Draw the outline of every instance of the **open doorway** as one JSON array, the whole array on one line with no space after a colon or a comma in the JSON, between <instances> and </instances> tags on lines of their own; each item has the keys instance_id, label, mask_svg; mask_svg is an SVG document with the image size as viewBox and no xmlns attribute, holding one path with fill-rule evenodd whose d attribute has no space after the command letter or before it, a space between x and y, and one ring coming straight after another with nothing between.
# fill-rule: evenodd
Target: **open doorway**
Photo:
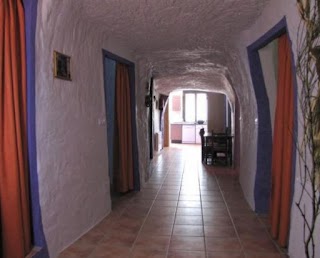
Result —
<instances>
[{"instance_id":1,"label":"open doorway","mask_svg":"<svg viewBox=\"0 0 320 258\"><path fill-rule=\"evenodd\" d=\"M232 113L230 104L226 95L220 93L197 91L181 90L179 91L175 91L170 94L169 101L169 118L171 135L170 140L171 143L200 144L199 132L202 127L206 132L221 133L231 130L232 125L232 121L231 117Z\"/></svg>"},{"instance_id":2,"label":"open doorway","mask_svg":"<svg viewBox=\"0 0 320 258\"><path fill-rule=\"evenodd\" d=\"M295 158L294 143L296 135L297 122L296 99L296 85L294 69L294 61L291 48L291 44L287 29L286 19L284 18L269 31L254 43L248 47L248 53L252 80L257 101L258 119L258 136L257 169L256 173L254 194L255 198L255 208L257 213L269 213L272 235L282 247L286 247L288 242L288 233L290 229L290 215L294 186L293 180L295 172Z\"/></svg>"},{"instance_id":3,"label":"open doorway","mask_svg":"<svg viewBox=\"0 0 320 258\"><path fill-rule=\"evenodd\" d=\"M228 98L225 94L213 92L209 92L197 90L178 90L170 93L164 113L164 128L163 135L164 147L178 147L183 145L194 146L195 148L199 148L199 156L201 152L201 142L200 129L204 130L206 134L223 135L231 136L230 147L230 161L228 165L233 167L234 139L233 141L234 129L234 109Z\"/></svg>"},{"instance_id":4,"label":"open doorway","mask_svg":"<svg viewBox=\"0 0 320 258\"><path fill-rule=\"evenodd\" d=\"M137 191L140 190L140 179L138 167L138 159L137 132L136 128L135 99L135 81L134 64L127 60L113 54L107 51L103 50L104 72L104 87L105 93L106 115L108 150L108 171L110 182L111 197L113 201L118 196L133 190Z\"/></svg>"},{"instance_id":5,"label":"open doorway","mask_svg":"<svg viewBox=\"0 0 320 258\"><path fill-rule=\"evenodd\" d=\"M173 144L201 144L201 140L198 133L202 128L206 131L208 131L208 93L199 91L179 90L171 93L169 97L169 118L170 130L171 134L170 141Z\"/></svg>"}]
</instances>

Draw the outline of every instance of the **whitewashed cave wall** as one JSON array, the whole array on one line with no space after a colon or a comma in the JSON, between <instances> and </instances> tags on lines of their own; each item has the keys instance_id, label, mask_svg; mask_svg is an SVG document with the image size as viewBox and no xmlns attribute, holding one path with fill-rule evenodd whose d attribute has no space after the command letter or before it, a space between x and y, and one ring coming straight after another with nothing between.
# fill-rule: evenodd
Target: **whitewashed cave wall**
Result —
<instances>
[{"instance_id":1,"label":"whitewashed cave wall","mask_svg":"<svg viewBox=\"0 0 320 258\"><path fill-rule=\"evenodd\" d=\"M56 257L58 253L91 228L109 213L111 208L108 172L107 149L106 126L103 122L105 118L105 110L103 80L102 48L128 59L134 61L132 53L120 43L110 40L108 35L103 35L94 25L82 20L81 16L77 12L77 7L73 6L71 1L59 1L39 0L36 39L36 121L40 201L45 235L51 257ZM53 78L53 53L54 49L71 56L71 65L72 81L66 81Z\"/></svg>"},{"instance_id":2,"label":"whitewashed cave wall","mask_svg":"<svg viewBox=\"0 0 320 258\"><path fill-rule=\"evenodd\" d=\"M259 49L259 53L261 64L264 80L266 87L267 94L269 102L270 116L271 120L272 136L274 129L274 123L276 104L277 88L278 54L278 40L274 40L265 47L260 50Z\"/></svg>"},{"instance_id":3,"label":"whitewashed cave wall","mask_svg":"<svg viewBox=\"0 0 320 258\"><path fill-rule=\"evenodd\" d=\"M257 21L246 31L242 33L239 42L236 42L239 51L238 55L245 68L245 74L242 73L243 81L247 81L248 88L253 89L252 85L246 48L258 39L275 25L286 15L289 35L292 41L292 49L296 60L296 52L297 30L300 19L297 12L296 1L288 0L271 0L262 13ZM247 148L248 151L244 152L241 157L240 180L247 198L250 203L253 201L253 192L255 172L255 164L256 160L253 154L257 155L254 145L256 145L256 138L251 139L249 132L252 136L252 131L256 137L257 132L254 124L254 120L256 116L256 105L252 98L254 91L249 89L251 97L247 98L238 94L240 101L245 102L250 99L245 105L242 105L241 116L241 133L242 147L249 143L250 148ZM289 247L289 254L291 258L300 258L305 257L304 253L303 238L303 226L301 217L295 205L298 195L301 190L300 184L298 160L297 159L294 197L291 214L291 223ZM320 251L319 226L316 235L317 258L320 258ZM299 123L298 128L298 140L301 139L301 127ZM298 106L298 122L301 118L301 114ZM310 215L310 208L306 202L306 209ZM298 80L298 93L300 88L300 83Z\"/></svg>"},{"instance_id":4,"label":"whitewashed cave wall","mask_svg":"<svg viewBox=\"0 0 320 258\"><path fill-rule=\"evenodd\" d=\"M234 160L236 172L240 174L240 181L243 191L244 196L253 210L255 209L253 190L254 186L256 167L257 143L257 126L255 122L257 115L257 108L254 91L249 82L250 79L247 74L245 69L243 67L243 61L240 56L236 47L229 49L224 59L226 63L225 64L228 68L227 78L234 90L236 96L232 102L233 104L232 109L234 110L235 144Z\"/></svg>"},{"instance_id":5,"label":"whitewashed cave wall","mask_svg":"<svg viewBox=\"0 0 320 258\"><path fill-rule=\"evenodd\" d=\"M140 179L141 187L143 187L150 176L152 172L152 168L150 165L149 151L148 128L148 119L149 113L148 109L145 105L145 96L150 93L147 89L149 81L150 76L151 76L149 63L146 63L144 59L136 55L136 72L137 76L136 81L136 97L137 127L138 140L139 154L139 161Z\"/></svg>"}]
</instances>

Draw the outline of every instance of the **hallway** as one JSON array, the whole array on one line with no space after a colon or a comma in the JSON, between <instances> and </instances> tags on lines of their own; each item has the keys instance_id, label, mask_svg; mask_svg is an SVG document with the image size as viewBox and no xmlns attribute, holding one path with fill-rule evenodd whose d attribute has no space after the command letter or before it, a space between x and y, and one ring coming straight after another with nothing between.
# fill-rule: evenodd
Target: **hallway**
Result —
<instances>
[{"instance_id":1,"label":"hallway","mask_svg":"<svg viewBox=\"0 0 320 258\"><path fill-rule=\"evenodd\" d=\"M257 217L250 209L243 197L238 180L231 169L217 168L202 165L200 159L200 146L192 145L173 145L173 147L164 149L153 161L153 175L141 192L131 194L121 197L114 206L110 215L94 228L63 252L58 258L101 257L173 257L187 258L192 257L223 258L241 257L246 258L273 258L288 257L281 254L268 235L265 223L266 219Z\"/></svg>"}]
</instances>

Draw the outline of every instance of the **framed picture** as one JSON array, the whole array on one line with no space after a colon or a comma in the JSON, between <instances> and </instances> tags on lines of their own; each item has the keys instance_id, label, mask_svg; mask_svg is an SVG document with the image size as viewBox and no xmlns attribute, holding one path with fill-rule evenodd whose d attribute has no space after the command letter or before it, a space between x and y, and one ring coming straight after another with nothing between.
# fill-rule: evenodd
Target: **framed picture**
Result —
<instances>
[{"instance_id":1,"label":"framed picture","mask_svg":"<svg viewBox=\"0 0 320 258\"><path fill-rule=\"evenodd\" d=\"M56 51L54 51L54 77L57 78L71 81L70 62L71 57L63 54Z\"/></svg>"}]
</instances>

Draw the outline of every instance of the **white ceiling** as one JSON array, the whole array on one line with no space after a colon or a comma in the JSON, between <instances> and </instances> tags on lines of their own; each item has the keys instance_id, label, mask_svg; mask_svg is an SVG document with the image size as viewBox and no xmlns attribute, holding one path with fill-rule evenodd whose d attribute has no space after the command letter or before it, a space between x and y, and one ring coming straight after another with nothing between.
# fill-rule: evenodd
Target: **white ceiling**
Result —
<instances>
[{"instance_id":1,"label":"white ceiling","mask_svg":"<svg viewBox=\"0 0 320 258\"><path fill-rule=\"evenodd\" d=\"M111 37L122 42L136 53L139 58L144 61L149 68L153 70L159 91L167 93L177 88L199 88L220 91L228 91L225 78L228 68L225 61L228 57L228 50L238 38L240 32L249 27L259 15L268 0L84 0L77 1L84 17L91 20L95 25L101 27L103 31Z\"/></svg>"}]
</instances>

